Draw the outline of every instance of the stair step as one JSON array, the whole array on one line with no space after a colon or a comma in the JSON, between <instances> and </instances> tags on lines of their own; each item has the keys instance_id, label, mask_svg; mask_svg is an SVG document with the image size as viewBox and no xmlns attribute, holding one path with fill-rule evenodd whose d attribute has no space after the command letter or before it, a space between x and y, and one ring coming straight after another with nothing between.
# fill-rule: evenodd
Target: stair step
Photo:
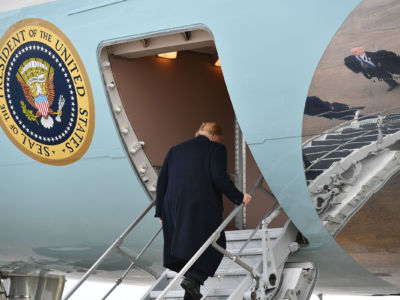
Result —
<instances>
[{"instance_id":1,"label":"stair step","mask_svg":"<svg viewBox=\"0 0 400 300\"><path fill-rule=\"evenodd\" d=\"M229 268L229 272L237 272L237 270L244 270L241 266L234 262L233 263L232 265L232 260L228 258L224 257L217 271L218 272L225 272L226 269ZM261 255L256 255L258 256L247 256L241 257L241 260L250 266L253 267L260 261L261 257Z\"/></svg>"},{"instance_id":2,"label":"stair step","mask_svg":"<svg viewBox=\"0 0 400 300\"><path fill-rule=\"evenodd\" d=\"M354 136L359 136L361 134L366 132L366 129L361 128L357 129L353 128L344 128L341 133L341 135ZM373 134L373 132L370 133ZM377 130L376 131L377 133Z\"/></svg>"},{"instance_id":3,"label":"stair step","mask_svg":"<svg viewBox=\"0 0 400 300\"><path fill-rule=\"evenodd\" d=\"M224 277L228 276L235 277L246 276L250 273L241 267L234 263L234 264L230 269L228 274L225 274L225 269L223 265L221 264L215 274L215 277L224 275ZM167 278L169 279L173 279L178 273L169 270L167 274ZM226 264L225 267L227 267L230 265Z\"/></svg>"},{"instance_id":4,"label":"stair step","mask_svg":"<svg viewBox=\"0 0 400 300\"><path fill-rule=\"evenodd\" d=\"M234 289L214 289L212 293L211 294L206 297L208 298L219 299L225 299L230 295L232 294L233 290ZM179 290L173 290L168 293L165 297L167 299L183 299L185 293L183 289ZM150 294L150 298L152 299L156 299L161 293L161 291L151 291ZM203 295L207 293L207 291L203 286L200 290L200 291Z\"/></svg>"},{"instance_id":5,"label":"stair step","mask_svg":"<svg viewBox=\"0 0 400 300\"><path fill-rule=\"evenodd\" d=\"M326 145L324 146L314 146L303 148L303 152L304 154L321 153L327 153L339 147L335 145Z\"/></svg>"},{"instance_id":6,"label":"stair step","mask_svg":"<svg viewBox=\"0 0 400 300\"><path fill-rule=\"evenodd\" d=\"M355 140L349 139L333 139L319 140L315 140L311 142L312 146L331 145L335 145L339 146L349 142L350 140L351 142L349 143L366 142L372 142L377 140L378 139L378 135L365 135L367 136L363 136L353 139Z\"/></svg>"},{"instance_id":7,"label":"stair step","mask_svg":"<svg viewBox=\"0 0 400 300\"><path fill-rule=\"evenodd\" d=\"M323 170L308 170L310 171L306 171L305 174L307 180L313 180L318 176L323 173Z\"/></svg>"},{"instance_id":8,"label":"stair step","mask_svg":"<svg viewBox=\"0 0 400 300\"><path fill-rule=\"evenodd\" d=\"M262 254L261 243L260 241L259 247L255 248L245 248L240 254L240 256L251 256L260 255ZM227 246L227 251L228 251L234 255L239 255L239 249L232 249L228 247Z\"/></svg>"},{"instance_id":9,"label":"stair step","mask_svg":"<svg viewBox=\"0 0 400 300\"><path fill-rule=\"evenodd\" d=\"M241 240L246 241L250 235L254 231L251 229L247 230L242 230L226 231L225 233L227 241L237 241ZM280 228L270 228L272 229L268 229L269 234L271 239L276 238L278 238L281 233L282 233L282 229ZM262 232L261 231L257 231L255 235L254 234L253 239L261 239L261 236Z\"/></svg>"},{"instance_id":10,"label":"stair step","mask_svg":"<svg viewBox=\"0 0 400 300\"><path fill-rule=\"evenodd\" d=\"M303 148L303 153L305 154L324 153L320 156L322 156L327 153L334 150L341 150L358 149L364 146L371 144L371 142L367 141L365 142L351 142L346 144L336 145L324 145L307 147Z\"/></svg>"},{"instance_id":11,"label":"stair step","mask_svg":"<svg viewBox=\"0 0 400 300\"><path fill-rule=\"evenodd\" d=\"M312 166L310 170L317 169L328 169L334 162L342 160L339 158L334 158L332 159L324 159L320 161L314 165Z\"/></svg>"},{"instance_id":12,"label":"stair step","mask_svg":"<svg viewBox=\"0 0 400 300\"><path fill-rule=\"evenodd\" d=\"M370 142L357 142L355 143L351 143L341 146L341 149L358 149L371 144Z\"/></svg>"},{"instance_id":13,"label":"stair step","mask_svg":"<svg viewBox=\"0 0 400 300\"><path fill-rule=\"evenodd\" d=\"M328 139L351 139L359 136L363 134L366 135L370 136L371 135L376 135L378 134L378 130L376 129L373 130L369 129L345 129L340 133L334 134L330 134L325 138Z\"/></svg>"},{"instance_id":14,"label":"stair step","mask_svg":"<svg viewBox=\"0 0 400 300\"><path fill-rule=\"evenodd\" d=\"M340 150L331 153L328 155L327 155L326 159L331 158L343 158L347 156L353 152L349 150ZM309 163L311 163L317 159L323 156L324 155L316 154L308 154L310 155L305 155L306 161L307 159Z\"/></svg>"},{"instance_id":15,"label":"stair step","mask_svg":"<svg viewBox=\"0 0 400 300\"><path fill-rule=\"evenodd\" d=\"M311 146L319 146L334 145L339 146L352 139L325 139L323 140L315 140L311 141Z\"/></svg>"},{"instance_id":16,"label":"stair step","mask_svg":"<svg viewBox=\"0 0 400 300\"><path fill-rule=\"evenodd\" d=\"M399 131L399 129L395 128L394 130L391 126L389 127L387 128L389 129L384 129L382 130L383 134L391 134L395 133Z\"/></svg>"},{"instance_id":17,"label":"stair step","mask_svg":"<svg viewBox=\"0 0 400 300\"><path fill-rule=\"evenodd\" d=\"M215 274L215 276L220 276L224 275L225 277L228 276L246 276L250 273L249 272L245 270L241 267L236 264L237 268L232 268L235 266L233 266L229 269L229 273L225 275L224 274L226 273L224 268L219 267Z\"/></svg>"}]
</instances>

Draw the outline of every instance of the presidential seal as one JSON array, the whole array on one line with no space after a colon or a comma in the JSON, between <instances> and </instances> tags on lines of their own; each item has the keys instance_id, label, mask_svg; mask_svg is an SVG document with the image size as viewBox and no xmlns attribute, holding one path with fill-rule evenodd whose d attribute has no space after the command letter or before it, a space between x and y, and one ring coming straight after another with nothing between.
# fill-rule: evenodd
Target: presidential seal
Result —
<instances>
[{"instance_id":1,"label":"presidential seal","mask_svg":"<svg viewBox=\"0 0 400 300\"><path fill-rule=\"evenodd\" d=\"M94 105L89 81L86 72L78 54L69 40L58 28L46 21L38 19L26 19L15 24L6 32L0 41L0 124L3 130L9 138L18 148L31 157L41 162L54 165L63 165L71 163L81 158L88 148L92 139L94 128Z\"/></svg>"}]
</instances>

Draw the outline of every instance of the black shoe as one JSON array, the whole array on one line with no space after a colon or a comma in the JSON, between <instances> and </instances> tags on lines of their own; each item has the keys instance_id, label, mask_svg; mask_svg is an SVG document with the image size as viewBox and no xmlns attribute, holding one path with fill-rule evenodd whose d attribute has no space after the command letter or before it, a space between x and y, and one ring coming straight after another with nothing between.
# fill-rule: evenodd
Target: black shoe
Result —
<instances>
[{"instance_id":1,"label":"black shoe","mask_svg":"<svg viewBox=\"0 0 400 300\"><path fill-rule=\"evenodd\" d=\"M185 292L183 300L193 300L194 299L190 293L186 291Z\"/></svg>"},{"instance_id":2,"label":"black shoe","mask_svg":"<svg viewBox=\"0 0 400 300\"><path fill-rule=\"evenodd\" d=\"M192 296L194 300L199 300L202 298L202 294L200 292L200 284L188 277L184 277L183 281L181 283L181 287L187 291Z\"/></svg>"}]
</instances>

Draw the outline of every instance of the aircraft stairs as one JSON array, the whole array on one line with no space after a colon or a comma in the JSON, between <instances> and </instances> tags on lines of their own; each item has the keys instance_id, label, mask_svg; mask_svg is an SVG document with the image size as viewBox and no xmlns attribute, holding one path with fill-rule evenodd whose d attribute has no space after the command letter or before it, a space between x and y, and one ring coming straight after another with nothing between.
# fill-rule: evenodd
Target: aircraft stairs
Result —
<instances>
[{"instance_id":1,"label":"aircraft stairs","mask_svg":"<svg viewBox=\"0 0 400 300\"><path fill-rule=\"evenodd\" d=\"M309 299L313 290L317 277L317 267L309 262L288 262L288 258L306 244L306 240L301 235L290 220L281 228L268 228L271 222L280 214L281 210L276 201L255 229L230 231L226 232L227 242L227 249L220 247L216 242L225 228L233 218L241 212L243 204L236 207L182 269L178 274L169 270L159 275L152 269L141 264L139 259L162 229L158 230L136 257L132 257L121 247L125 238L155 204L154 200L140 216L136 219L106 251L63 298L63 300L69 299L75 292L99 266L112 251L116 251L132 263L102 299L106 299L125 278L133 267L139 267L158 279L141 300L162 299L184 299L184 290L179 286L184 275L194 263L208 247L213 247L225 255L214 277L207 280L201 290L204 299L244 299L248 300L281 299ZM263 177L260 177L255 185L249 193L254 194L255 190L260 189L266 193L273 196L262 184Z\"/></svg>"},{"instance_id":2,"label":"aircraft stairs","mask_svg":"<svg viewBox=\"0 0 400 300\"><path fill-rule=\"evenodd\" d=\"M272 270L268 273L270 277L268 283L269 286L265 294L261 294L258 285L262 285L262 278L258 282L252 275L252 274L226 256L225 255L213 278L209 278L200 289L204 299L260 299L264 296L264 299L308 299L311 294L316 278L316 270L313 264L307 263L290 263L286 262L287 258L291 251L297 251L297 244L290 242L296 238L297 231L290 222L284 228L274 229L268 229L269 236L273 254L274 262L279 264L275 270L276 274L281 274L280 279L276 278ZM238 257L246 264L250 266L259 274L262 274L263 266L263 259L262 240L263 232L259 229L251 238L252 230L226 231L227 245L227 251L231 253L234 257ZM166 270L145 295L141 300L150 300L157 299L176 276L175 272ZM181 278L169 292L165 294L164 299L173 300L183 299L184 295L184 291L180 286ZM249 242L244 251L243 246L249 238Z\"/></svg>"},{"instance_id":3,"label":"aircraft stairs","mask_svg":"<svg viewBox=\"0 0 400 300\"><path fill-rule=\"evenodd\" d=\"M399 145L400 137L400 114L397 108L393 108L391 112L385 111L360 117L356 114L355 119L345 122L334 128L317 135L303 144L303 158L306 179L311 196L317 211L324 223L326 228L334 237L346 223L369 198L374 193L380 189L386 182L400 167L400 149Z\"/></svg>"}]
</instances>

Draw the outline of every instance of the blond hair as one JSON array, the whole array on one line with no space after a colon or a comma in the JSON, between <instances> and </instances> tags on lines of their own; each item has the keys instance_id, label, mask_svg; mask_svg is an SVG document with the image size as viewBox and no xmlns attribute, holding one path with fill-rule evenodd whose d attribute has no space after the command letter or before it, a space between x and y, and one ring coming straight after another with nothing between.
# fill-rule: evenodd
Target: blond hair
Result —
<instances>
[{"instance_id":1,"label":"blond hair","mask_svg":"<svg viewBox=\"0 0 400 300\"><path fill-rule=\"evenodd\" d=\"M200 135L202 135L206 136L210 138L215 135L218 136L222 136L222 129L220 125L219 125L215 122L203 122L198 130L195 135L196 137Z\"/></svg>"}]
</instances>

